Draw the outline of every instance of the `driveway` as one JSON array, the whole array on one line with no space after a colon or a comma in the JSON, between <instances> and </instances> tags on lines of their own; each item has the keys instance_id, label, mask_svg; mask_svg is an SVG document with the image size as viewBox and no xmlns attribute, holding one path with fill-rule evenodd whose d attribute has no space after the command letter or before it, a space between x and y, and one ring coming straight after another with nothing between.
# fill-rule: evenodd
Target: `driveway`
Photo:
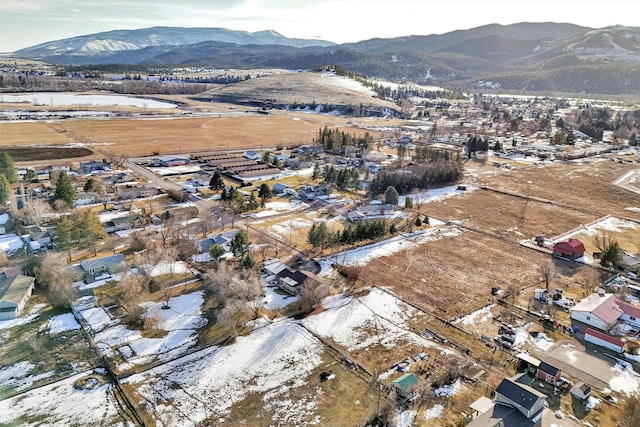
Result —
<instances>
[{"instance_id":1,"label":"driveway","mask_svg":"<svg viewBox=\"0 0 640 427\"><path fill-rule=\"evenodd\" d=\"M593 348L586 348L580 344L573 341L560 341L549 350L545 351L539 350L535 356L557 367L571 377L587 383L596 388L601 390L609 387L611 380L620 375L612 368L616 365L616 360ZM606 351L607 354L613 354L612 352Z\"/></svg>"}]
</instances>

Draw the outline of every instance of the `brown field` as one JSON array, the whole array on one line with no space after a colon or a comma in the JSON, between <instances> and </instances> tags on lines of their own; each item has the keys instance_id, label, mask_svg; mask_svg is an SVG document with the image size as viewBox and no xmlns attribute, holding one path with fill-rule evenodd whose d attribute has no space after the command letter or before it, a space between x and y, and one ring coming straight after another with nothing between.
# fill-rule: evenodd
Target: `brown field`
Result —
<instances>
[{"instance_id":1,"label":"brown field","mask_svg":"<svg viewBox=\"0 0 640 427\"><path fill-rule=\"evenodd\" d=\"M232 116L193 118L81 120L56 121L48 123L34 122L0 123L1 146L18 146L44 144L68 144L82 142L97 151L95 157L101 157L99 150L105 150L121 155L136 156L210 150L232 150L270 148L311 143L320 128L326 124L332 127L340 127L340 122L330 116L326 116L327 121L322 120L325 116L314 116L309 119L283 115L257 116ZM364 134L364 131L343 127L349 133Z\"/></svg>"},{"instance_id":2,"label":"brown field","mask_svg":"<svg viewBox=\"0 0 640 427\"><path fill-rule=\"evenodd\" d=\"M636 169L638 164L621 164L606 160L600 160L587 163L554 163L545 167L531 167L503 173L496 175L481 175L476 178L479 183L489 186L516 192L523 195L528 193L532 196L551 200L563 203L583 209L593 214L593 220L606 214L640 219L640 214L624 209L630 207L640 207L637 194L619 187L611 183L617 178L631 169Z\"/></svg>"},{"instance_id":3,"label":"brown field","mask_svg":"<svg viewBox=\"0 0 640 427\"><path fill-rule=\"evenodd\" d=\"M378 258L372 261L363 269L362 276L366 283L390 287L406 301L411 301L425 311L433 313L447 319L453 319L482 307L491 299L490 288L497 285L506 290L511 284L521 288L537 282L538 275L536 270L549 256L535 250L512 244L474 232L464 232L457 236L443 238L391 256Z\"/></svg>"},{"instance_id":4,"label":"brown field","mask_svg":"<svg viewBox=\"0 0 640 427\"><path fill-rule=\"evenodd\" d=\"M537 235L554 236L565 232L586 223L593 221L595 217L579 211L540 202L530 201L527 204L525 199L486 190L476 190L465 195L451 198L428 204L425 210L428 214L441 219L461 221L461 224L517 239L530 239ZM524 221L521 217L524 210Z\"/></svg>"}]
</instances>

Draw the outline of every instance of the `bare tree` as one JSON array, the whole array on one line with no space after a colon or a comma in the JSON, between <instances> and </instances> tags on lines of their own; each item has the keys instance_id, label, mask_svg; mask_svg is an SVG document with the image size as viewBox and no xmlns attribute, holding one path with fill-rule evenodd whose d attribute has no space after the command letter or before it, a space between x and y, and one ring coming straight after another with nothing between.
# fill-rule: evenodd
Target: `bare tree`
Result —
<instances>
[{"instance_id":1,"label":"bare tree","mask_svg":"<svg viewBox=\"0 0 640 427\"><path fill-rule=\"evenodd\" d=\"M600 274L596 268L588 267L585 266L580 273L577 282L583 292L583 298L589 293L593 292L602 282Z\"/></svg>"},{"instance_id":2,"label":"bare tree","mask_svg":"<svg viewBox=\"0 0 640 427\"><path fill-rule=\"evenodd\" d=\"M314 280L307 279L302 285L299 297L299 307L302 312L310 312L321 304L322 299L329 294L329 285L324 283L319 283Z\"/></svg>"},{"instance_id":3,"label":"bare tree","mask_svg":"<svg viewBox=\"0 0 640 427\"><path fill-rule=\"evenodd\" d=\"M149 286L148 279L142 274L126 274L117 285L121 295L120 302L131 318L132 322L141 322L146 313L146 307L143 303L149 300Z\"/></svg>"},{"instance_id":4,"label":"bare tree","mask_svg":"<svg viewBox=\"0 0 640 427\"><path fill-rule=\"evenodd\" d=\"M200 222L202 234L203 238L213 231L214 227L216 223L217 219L216 215L208 209L203 209L205 210L199 211L199 216L201 220Z\"/></svg>"},{"instance_id":5,"label":"bare tree","mask_svg":"<svg viewBox=\"0 0 640 427\"><path fill-rule=\"evenodd\" d=\"M612 246L616 241L615 237L611 233L601 232L592 236L592 242L595 247L602 253Z\"/></svg>"},{"instance_id":6,"label":"bare tree","mask_svg":"<svg viewBox=\"0 0 640 427\"><path fill-rule=\"evenodd\" d=\"M46 289L48 298L53 307L70 308L75 296L75 291L72 286L73 278L64 254L56 252L47 252L41 259L39 264L36 268L36 272L38 283Z\"/></svg>"},{"instance_id":7,"label":"bare tree","mask_svg":"<svg viewBox=\"0 0 640 427\"><path fill-rule=\"evenodd\" d=\"M545 284L546 290L549 290L549 285L557 276L557 271L553 262L552 261L548 261L538 266L538 272Z\"/></svg>"},{"instance_id":8,"label":"bare tree","mask_svg":"<svg viewBox=\"0 0 640 427\"><path fill-rule=\"evenodd\" d=\"M33 224L40 225L43 219L47 214L51 213L51 207L47 202L42 199L31 199L25 204L24 210L26 218L29 222Z\"/></svg>"}]
</instances>

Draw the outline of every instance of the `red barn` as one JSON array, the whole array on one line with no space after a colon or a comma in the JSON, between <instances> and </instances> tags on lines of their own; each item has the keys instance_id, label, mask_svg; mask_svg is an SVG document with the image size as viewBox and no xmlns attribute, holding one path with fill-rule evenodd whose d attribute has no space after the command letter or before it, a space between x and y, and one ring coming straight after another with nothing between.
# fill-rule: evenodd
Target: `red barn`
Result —
<instances>
[{"instance_id":1,"label":"red barn","mask_svg":"<svg viewBox=\"0 0 640 427\"><path fill-rule=\"evenodd\" d=\"M555 244L553 248L553 256L557 257L568 258L574 260L583 256L585 251L584 245L579 239L571 238L564 242L560 242Z\"/></svg>"}]
</instances>

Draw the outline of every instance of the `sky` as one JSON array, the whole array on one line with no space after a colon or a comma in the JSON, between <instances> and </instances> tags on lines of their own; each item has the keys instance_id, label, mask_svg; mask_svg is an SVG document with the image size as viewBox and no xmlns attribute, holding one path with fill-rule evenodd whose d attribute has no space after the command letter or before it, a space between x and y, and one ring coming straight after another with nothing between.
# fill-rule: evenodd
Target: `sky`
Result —
<instances>
[{"instance_id":1,"label":"sky","mask_svg":"<svg viewBox=\"0 0 640 427\"><path fill-rule=\"evenodd\" d=\"M595 28L617 25L639 26L635 11L636 1L548 0L531 1L527 0L257 0L2 0L0 8L0 52L12 52L19 49L54 40L118 29L133 29L158 26L199 27L214 27L248 31L274 30L287 37L323 39L337 43L354 42L377 37L386 38L413 35L440 34L455 30L472 28L492 23L507 24L522 22L565 22Z\"/></svg>"}]
</instances>

